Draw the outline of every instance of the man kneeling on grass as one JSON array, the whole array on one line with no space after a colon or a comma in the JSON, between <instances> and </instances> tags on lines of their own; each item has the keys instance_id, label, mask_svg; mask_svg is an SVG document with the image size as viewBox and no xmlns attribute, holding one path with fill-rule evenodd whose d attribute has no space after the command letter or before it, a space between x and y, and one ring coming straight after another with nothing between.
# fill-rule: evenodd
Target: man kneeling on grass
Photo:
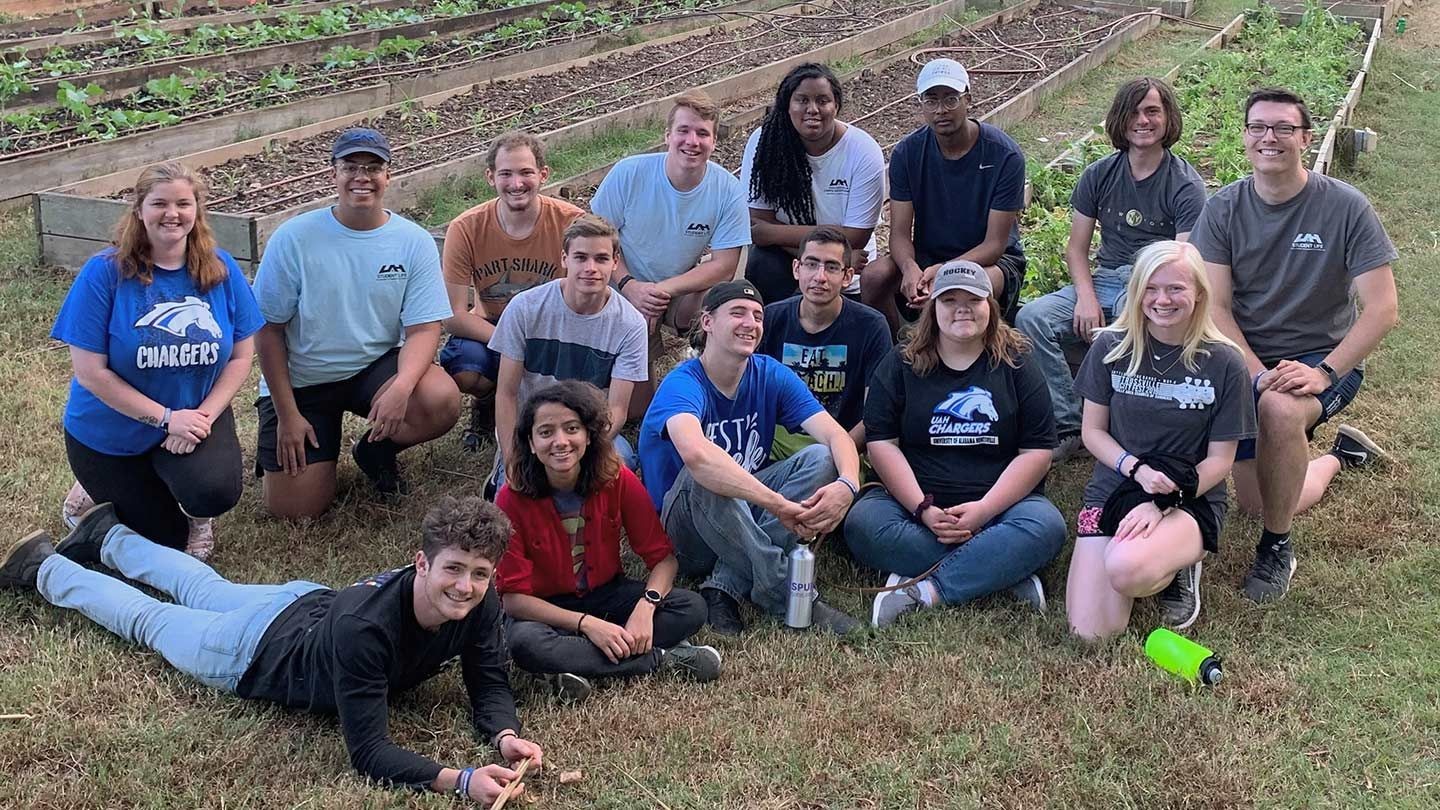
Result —
<instances>
[{"instance_id":1,"label":"man kneeling on grass","mask_svg":"<svg viewBox=\"0 0 1440 810\"><path fill-rule=\"evenodd\" d=\"M516 775L505 766L449 768L395 745L388 737L387 697L431 678L452 658L460 657L475 730L509 762L541 759L541 747L522 738L506 671L499 597L489 589L495 562L505 551L511 524L496 506L480 499L445 497L427 513L422 525L423 541L412 565L370 577L338 592L305 580L276 585L234 584L191 556L149 541L118 522L112 504L94 506L57 546L41 531L19 540L0 561L0 587L34 588L54 606L76 609L118 635L156 650L172 665L205 684L247 698L268 700L293 708L338 714L353 767L380 783L455 793L489 804ZM100 563L174 598L177 604L158 601L116 578L87 569L83 563Z\"/></svg>"}]
</instances>

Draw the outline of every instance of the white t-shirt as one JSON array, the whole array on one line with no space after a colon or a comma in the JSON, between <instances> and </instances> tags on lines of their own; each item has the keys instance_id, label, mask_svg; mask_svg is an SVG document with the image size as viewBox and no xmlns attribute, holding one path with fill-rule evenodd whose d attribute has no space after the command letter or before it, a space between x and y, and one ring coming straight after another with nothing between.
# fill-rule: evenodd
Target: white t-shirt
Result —
<instances>
[{"instance_id":1,"label":"white t-shirt","mask_svg":"<svg viewBox=\"0 0 1440 810\"><path fill-rule=\"evenodd\" d=\"M847 125L846 130L839 140L822 156L808 156L812 175L815 224L874 229L878 223L884 198L885 164L883 150L869 134L852 125ZM775 211L774 205L762 198L749 196L754 158L761 131L758 127L748 139L742 160L741 183L746 192L750 208ZM865 249L870 260L876 259L876 245L873 233ZM786 211L776 211L776 219L785 224L793 224ZM859 282L858 274L850 286L858 290Z\"/></svg>"}]
</instances>

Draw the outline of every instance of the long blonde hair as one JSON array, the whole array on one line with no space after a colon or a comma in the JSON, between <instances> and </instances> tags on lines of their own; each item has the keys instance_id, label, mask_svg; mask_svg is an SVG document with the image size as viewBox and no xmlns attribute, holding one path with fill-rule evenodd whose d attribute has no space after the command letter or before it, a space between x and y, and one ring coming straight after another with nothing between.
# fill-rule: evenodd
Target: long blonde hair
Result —
<instances>
[{"instance_id":1,"label":"long blonde hair","mask_svg":"<svg viewBox=\"0 0 1440 810\"><path fill-rule=\"evenodd\" d=\"M1181 357L1186 369L1193 371L1198 370L1198 357L1209 354L1208 344L1224 344L1238 350L1238 346L1221 332L1210 315L1209 306L1212 293L1202 258L1197 248L1192 244L1166 240L1151 244L1137 252L1127 288L1127 300L1124 308L1113 323L1100 330L1119 334L1122 338L1103 358L1108 365L1129 355L1128 375L1137 373L1150 341L1144 313L1144 291L1150 280L1159 269L1173 263L1188 270L1195 290L1195 306L1184 334Z\"/></svg>"},{"instance_id":2,"label":"long blonde hair","mask_svg":"<svg viewBox=\"0 0 1440 810\"><path fill-rule=\"evenodd\" d=\"M939 347L940 331L935 313L936 297L926 302L910 334L902 340L900 347L901 357L918 377L925 377L940 364ZM1018 367L1021 355L1029 350L1031 344L1022 333L1002 320L1000 305L992 294L985 299L988 307L988 320L983 336L985 354L992 370L1003 363L1012 367Z\"/></svg>"},{"instance_id":3,"label":"long blonde hair","mask_svg":"<svg viewBox=\"0 0 1440 810\"><path fill-rule=\"evenodd\" d=\"M122 279L135 278L147 286L153 279L154 264L149 238L140 216L144 201L156 185L166 182L185 182L191 186L196 200L195 223L187 238L186 263L190 275L201 292L207 292L228 277L228 269L216 252L217 245L206 215L205 202L208 191L204 181L187 167L177 162L167 162L147 167L136 181L132 205L117 224L114 241L116 259Z\"/></svg>"}]
</instances>

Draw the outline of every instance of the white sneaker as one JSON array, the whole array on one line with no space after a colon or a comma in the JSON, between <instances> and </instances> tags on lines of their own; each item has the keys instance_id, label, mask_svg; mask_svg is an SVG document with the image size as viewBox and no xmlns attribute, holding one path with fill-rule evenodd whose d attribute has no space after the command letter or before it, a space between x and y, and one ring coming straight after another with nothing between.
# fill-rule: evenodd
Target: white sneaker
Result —
<instances>
[{"instance_id":1,"label":"white sneaker","mask_svg":"<svg viewBox=\"0 0 1440 810\"><path fill-rule=\"evenodd\" d=\"M889 592L881 592L876 594L873 601L872 606L871 622L873 627L878 627L882 601ZM885 588L892 588L904 580L899 574L892 573L887 576L885 584Z\"/></svg>"}]
</instances>

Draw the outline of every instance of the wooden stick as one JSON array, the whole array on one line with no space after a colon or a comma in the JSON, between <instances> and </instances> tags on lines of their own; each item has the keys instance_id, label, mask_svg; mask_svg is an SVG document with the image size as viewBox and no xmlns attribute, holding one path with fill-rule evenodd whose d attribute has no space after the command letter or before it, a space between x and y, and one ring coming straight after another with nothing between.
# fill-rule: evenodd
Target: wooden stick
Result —
<instances>
[{"instance_id":1,"label":"wooden stick","mask_svg":"<svg viewBox=\"0 0 1440 810\"><path fill-rule=\"evenodd\" d=\"M33 716L29 714L4 714L0 716L0 721L21 720L27 720L32 719Z\"/></svg>"},{"instance_id":2,"label":"wooden stick","mask_svg":"<svg viewBox=\"0 0 1440 810\"><path fill-rule=\"evenodd\" d=\"M533 760L528 757L521 762L516 772L515 778L505 787L492 806L490 810L502 810L510 798L519 788L528 768Z\"/></svg>"}]
</instances>

